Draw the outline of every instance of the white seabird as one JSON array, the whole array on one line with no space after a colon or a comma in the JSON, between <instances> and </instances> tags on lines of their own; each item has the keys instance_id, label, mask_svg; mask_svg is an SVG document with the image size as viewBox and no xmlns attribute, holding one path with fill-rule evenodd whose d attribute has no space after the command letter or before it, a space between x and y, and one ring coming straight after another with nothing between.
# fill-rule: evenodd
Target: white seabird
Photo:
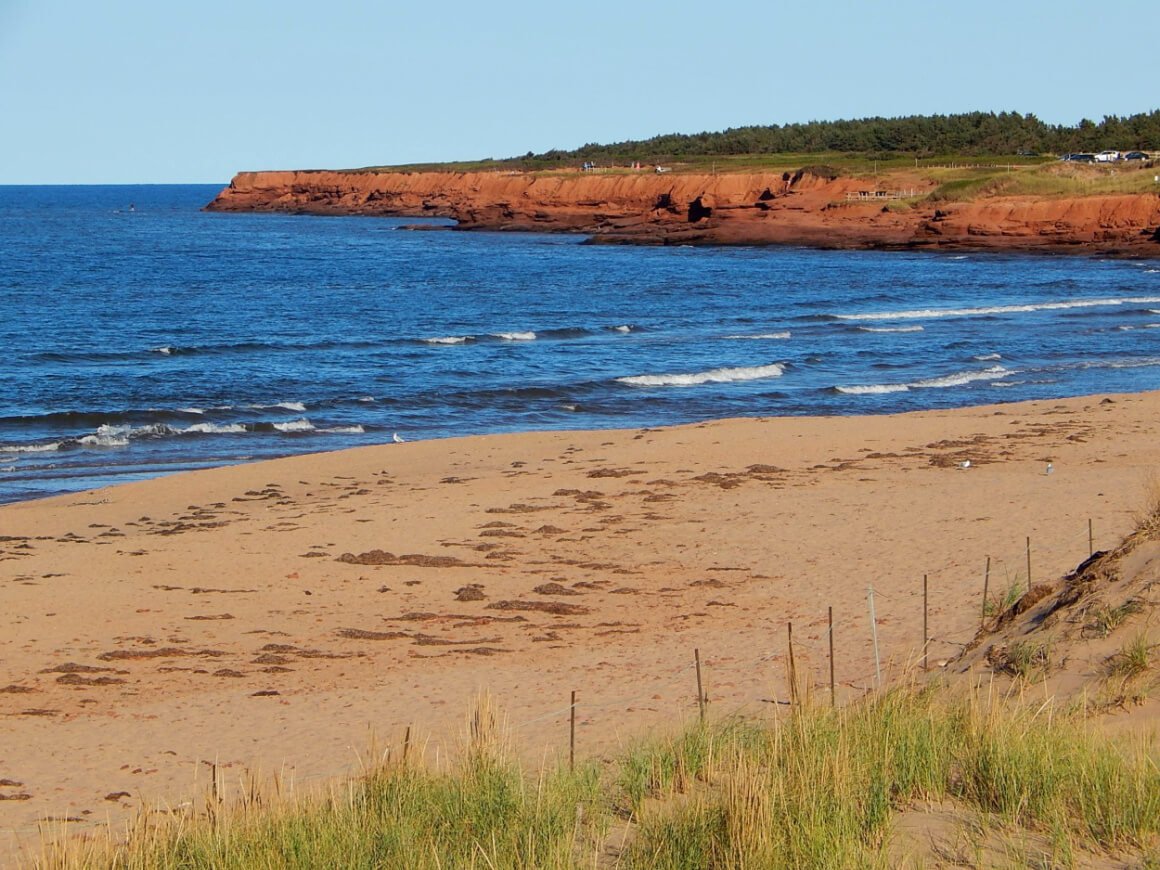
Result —
<instances>
[{"instance_id":1,"label":"white seabird","mask_svg":"<svg viewBox=\"0 0 1160 870\"><path fill-rule=\"evenodd\" d=\"M968 460L964 460L958 463L958 467L961 469L967 469L971 467L971 462L968 458Z\"/></svg>"},{"instance_id":2,"label":"white seabird","mask_svg":"<svg viewBox=\"0 0 1160 870\"><path fill-rule=\"evenodd\" d=\"M396 431L392 436L392 441L395 443L404 443L405 439L403 439Z\"/></svg>"}]
</instances>

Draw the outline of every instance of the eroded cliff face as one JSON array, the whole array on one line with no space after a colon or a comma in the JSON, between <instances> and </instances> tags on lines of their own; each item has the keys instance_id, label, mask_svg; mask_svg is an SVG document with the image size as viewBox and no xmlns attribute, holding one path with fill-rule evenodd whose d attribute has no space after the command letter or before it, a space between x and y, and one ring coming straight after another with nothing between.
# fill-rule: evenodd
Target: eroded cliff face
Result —
<instances>
[{"instance_id":1,"label":"eroded cliff face","mask_svg":"<svg viewBox=\"0 0 1160 870\"><path fill-rule=\"evenodd\" d=\"M452 218L463 229L562 231L588 234L595 241L647 244L795 244L841 248L927 248L1102 251L1160 257L1160 195L1147 194L1044 199L997 197L940 206L907 206L866 189L867 181L848 178L827 179L810 173L658 174L647 172L602 175L589 173L534 174L513 172L370 172L288 171L239 173L207 208L216 211L274 211L296 213ZM933 183L915 178L906 188L917 196L930 192Z\"/></svg>"}]
</instances>

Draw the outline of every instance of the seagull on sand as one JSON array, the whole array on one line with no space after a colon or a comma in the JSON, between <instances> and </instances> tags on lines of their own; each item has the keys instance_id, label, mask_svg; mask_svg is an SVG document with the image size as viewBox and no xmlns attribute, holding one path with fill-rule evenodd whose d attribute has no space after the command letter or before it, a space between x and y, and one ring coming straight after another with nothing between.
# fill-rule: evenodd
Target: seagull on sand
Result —
<instances>
[{"instance_id":1,"label":"seagull on sand","mask_svg":"<svg viewBox=\"0 0 1160 870\"><path fill-rule=\"evenodd\" d=\"M971 461L969 460L964 460L958 463L958 467L961 469L969 469L971 465Z\"/></svg>"},{"instance_id":2,"label":"seagull on sand","mask_svg":"<svg viewBox=\"0 0 1160 870\"><path fill-rule=\"evenodd\" d=\"M1053 463L1048 462L1045 469L1045 475L1050 475L1053 471Z\"/></svg>"},{"instance_id":3,"label":"seagull on sand","mask_svg":"<svg viewBox=\"0 0 1160 870\"><path fill-rule=\"evenodd\" d=\"M404 443L405 439L403 439L396 431L392 436L392 441L395 443Z\"/></svg>"}]
</instances>

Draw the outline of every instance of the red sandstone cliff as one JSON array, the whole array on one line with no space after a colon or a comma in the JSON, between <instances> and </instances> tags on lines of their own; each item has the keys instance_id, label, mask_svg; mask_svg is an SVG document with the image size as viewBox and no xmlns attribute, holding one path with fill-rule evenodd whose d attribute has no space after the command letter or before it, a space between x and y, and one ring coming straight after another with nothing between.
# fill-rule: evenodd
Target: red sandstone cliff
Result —
<instances>
[{"instance_id":1,"label":"red sandstone cliff","mask_svg":"<svg viewBox=\"0 0 1160 870\"><path fill-rule=\"evenodd\" d=\"M1066 198L989 197L959 204L906 206L875 196L864 180L849 178L826 179L809 173L656 174L647 172L615 174L484 172L374 172L286 171L239 173L207 208L217 211L249 211L452 218L464 229L563 231L589 234L595 241L674 244L801 244L823 247L946 248L1104 251L1160 257L1160 195L1144 194ZM934 190L934 183L922 178L901 179L917 196Z\"/></svg>"}]
</instances>

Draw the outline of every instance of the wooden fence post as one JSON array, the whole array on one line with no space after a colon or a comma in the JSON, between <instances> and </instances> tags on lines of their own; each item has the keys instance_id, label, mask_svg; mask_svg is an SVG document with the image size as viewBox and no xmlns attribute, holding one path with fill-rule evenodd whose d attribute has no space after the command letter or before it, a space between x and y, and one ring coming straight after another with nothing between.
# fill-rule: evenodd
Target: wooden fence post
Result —
<instances>
[{"instance_id":1,"label":"wooden fence post","mask_svg":"<svg viewBox=\"0 0 1160 870\"><path fill-rule=\"evenodd\" d=\"M928 621L928 575L924 574L923 577L923 671L928 670L928 650L929 644Z\"/></svg>"},{"instance_id":2,"label":"wooden fence post","mask_svg":"<svg viewBox=\"0 0 1160 870\"><path fill-rule=\"evenodd\" d=\"M829 669L830 683L832 707L836 707L835 667L834 660L834 639L832 606L828 606L828 612L829 634Z\"/></svg>"},{"instance_id":3,"label":"wooden fence post","mask_svg":"<svg viewBox=\"0 0 1160 870\"><path fill-rule=\"evenodd\" d=\"M788 653L788 671L790 702L791 706L799 702L798 695L796 673L796 668L793 649L792 628L792 622L787 622L787 629Z\"/></svg>"},{"instance_id":4,"label":"wooden fence post","mask_svg":"<svg viewBox=\"0 0 1160 870\"><path fill-rule=\"evenodd\" d=\"M697 687L697 697L699 708L700 720L703 724L705 716L705 700L702 681L701 665L699 653L699 649L694 649L695 656Z\"/></svg>"},{"instance_id":5,"label":"wooden fence post","mask_svg":"<svg viewBox=\"0 0 1160 870\"><path fill-rule=\"evenodd\" d=\"M575 751L576 713L576 690L572 690L571 694L570 709L570 752L569 757L570 763L569 765L570 771L574 771Z\"/></svg>"},{"instance_id":6,"label":"wooden fence post","mask_svg":"<svg viewBox=\"0 0 1160 870\"><path fill-rule=\"evenodd\" d=\"M1031 551L1031 546L1030 537L1027 537L1026 542L1026 556L1028 580L1027 579L1028 587L1028 592L1030 592L1032 587Z\"/></svg>"},{"instance_id":7,"label":"wooden fence post","mask_svg":"<svg viewBox=\"0 0 1160 870\"><path fill-rule=\"evenodd\" d=\"M989 578L990 572L991 558L988 554L986 558L985 575L984 581L983 600L981 610L980 631L984 626L987 613L989 586Z\"/></svg>"}]
</instances>

